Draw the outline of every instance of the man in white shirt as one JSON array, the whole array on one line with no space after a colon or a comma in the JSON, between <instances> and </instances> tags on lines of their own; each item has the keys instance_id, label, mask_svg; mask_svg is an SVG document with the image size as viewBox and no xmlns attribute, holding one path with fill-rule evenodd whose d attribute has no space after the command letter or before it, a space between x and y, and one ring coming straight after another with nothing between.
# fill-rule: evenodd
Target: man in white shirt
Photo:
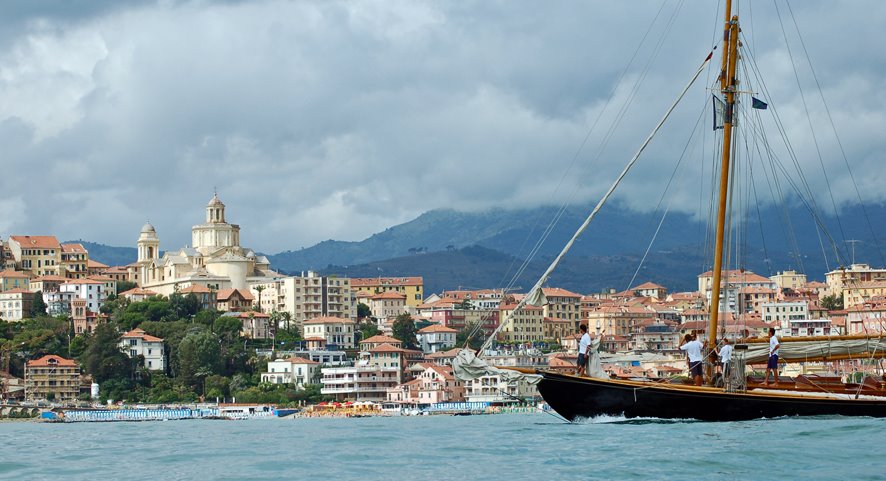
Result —
<instances>
[{"instance_id":1,"label":"man in white shirt","mask_svg":"<svg viewBox=\"0 0 886 481\"><path fill-rule=\"evenodd\" d=\"M728 377L730 370L730 365L733 348L731 344L729 339L724 338L722 342L723 342L723 346L719 350L718 355L720 359L721 363L723 367L723 374L724 378Z\"/></svg>"},{"instance_id":2,"label":"man in white shirt","mask_svg":"<svg viewBox=\"0 0 886 481\"><path fill-rule=\"evenodd\" d=\"M702 386L703 376L703 355L702 357L703 344L697 340L693 340L691 334L686 334L679 348L687 353L689 360L689 367L690 375L693 379L696 386Z\"/></svg>"},{"instance_id":3,"label":"man in white shirt","mask_svg":"<svg viewBox=\"0 0 886 481\"><path fill-rule=\"evenodd\" d=\"M581 376L585 376L588 362L591 340L586 324L580 324L580 330L582 333L579 344L577 365L578 365L577 375Z\"/></svg>"},{"instance_id":4,"label":"man in white shirt","mask_svg":"<svg viewBox=\"0 0 886 481\"><path fill-rule=\"evenodd\" d=\"M779 382L778 365L778 356L780 344L778 339L775 335L775 328L769 328L769 357L767 365L766 377L763 385L769 385L769 381L770 373L774 373L774 379L776 386Z\"/></svg>"}]
</instances>

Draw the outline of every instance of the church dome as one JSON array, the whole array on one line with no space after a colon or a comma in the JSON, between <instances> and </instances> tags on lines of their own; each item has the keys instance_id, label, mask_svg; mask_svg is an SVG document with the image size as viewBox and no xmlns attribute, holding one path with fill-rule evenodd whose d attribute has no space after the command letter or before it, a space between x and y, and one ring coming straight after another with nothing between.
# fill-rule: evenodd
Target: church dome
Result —
<instances>
[{"instance_id":1,"label":"church dome","mask_svg":"<svg viewBox=\"0 0 886 481\"><path fill-rule=\"evenodd\" d=\"M207 207L216 206L224 206L224 205L220 200L217 194L218 193L214 194L212 198L207 205Z\"/></svg>"},{"instance_id":2,"label":"church dome","mask_svg":"<svg viewBox=\"0 0 886 481\"><path fill-rule=\"evenodd\" d=\"M153 225L149 223L147 223L142 226L140 233L156 233L155 229Z\"/></svg>"}]
</instances>

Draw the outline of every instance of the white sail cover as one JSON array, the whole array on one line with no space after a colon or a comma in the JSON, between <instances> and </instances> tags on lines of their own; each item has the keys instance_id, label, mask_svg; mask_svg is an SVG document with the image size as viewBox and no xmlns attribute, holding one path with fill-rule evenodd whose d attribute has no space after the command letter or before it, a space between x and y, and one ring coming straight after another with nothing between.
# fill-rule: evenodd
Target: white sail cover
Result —
<instances>
[{"instance_id":1,"label":"white sail cover","mask_svg":"<svg viewBox=\"0 0 886 481\"><path fill-rule=\"evenodd\" d=\"M869 358L873 355L882 356L886 351L886 338L868 338L866 339L828 339L793 342L781 342L779 349L779 359L784 361L801 362L807 359L848 355L855 356L859 359ZM745 362L750 363L759 363L766 362L769 356L769 345L765 343L752 343L747 345L747 350L736 350L736 355L744 352Z\"/></svg>"},{"instance_id":2,"label":"white sail cover","mask_svg":"<svg viewBox=\"0 0 886 481\"><path fill-rule=\"evenodd\" d=\"M494 367L477 357L471 349L461 349L452 362L453 371L456 378L463 381L469 381L483 376L496 375L509 381L523 380L531 384L537 384L541 379L541 375L526 374L516 371ZM605 379L610 377L602 370L599 352L599 347L603 336L598 336L591 343L587 375L594 378Z\"/></svg>"},{"instance_id":3,"label":"white sail cover","mask_svg":"<svg viewBox=\"0 0 886 481\"><path fill-rule=\"evenodd\" d=\"M496 375L503 379L510 381L516 381L521 379L531 384L536 384L541 380L541 376L537 375L525 374L511 370L498 368L490 365L483 360L477 357L471 349L461 349L452 362L453 371L457 379L464 381L469 381L484 376Z\"/></svg>"}]
</instances>

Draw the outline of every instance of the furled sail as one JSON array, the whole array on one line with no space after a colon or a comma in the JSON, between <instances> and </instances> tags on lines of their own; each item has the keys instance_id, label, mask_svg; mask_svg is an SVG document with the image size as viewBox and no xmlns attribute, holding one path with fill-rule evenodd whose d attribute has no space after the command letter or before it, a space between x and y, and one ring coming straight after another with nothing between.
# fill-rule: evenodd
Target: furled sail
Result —
<instances>
[{"instance_id":1,"label":"furled sail","mask_svg":"<svg viewBox=\"0 0 886 481\"><path fill-rule=\"evenodd\" d=\"M482 359L477 357L471 349L461 349L456 356L452 363L453 371L456 377L463 381L469 381L484 376L496 375L505 380L510 381L516 381L522 379L532 384L538 383L541 379L540 375L525 374L517 371L498 368L490 365Z\"/></svg>"},{"instance_id":2,"label":"furled sail","mask_svg":"<svg viewBox=\"0 0 886 481\"><path fill-rule=\"evenodd\" d=\"M865 359L886 357L886 338L869 337L851 339L831 338L823 338L819 340L797 341L788 342L783 338L779 348L779 360L787 362L808 362L847 359ZM766 362L769 356L769 343L748 343L746 351L740 350L736 352L744 351L745 363L761 363Z\"/></svg>"}]
</instances>

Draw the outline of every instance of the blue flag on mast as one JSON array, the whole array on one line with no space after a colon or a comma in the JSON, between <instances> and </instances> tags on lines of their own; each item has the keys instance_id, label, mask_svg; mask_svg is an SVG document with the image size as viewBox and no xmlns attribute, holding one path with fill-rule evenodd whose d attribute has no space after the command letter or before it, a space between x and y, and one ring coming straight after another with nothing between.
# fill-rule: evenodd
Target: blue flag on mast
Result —
<instances>
[{"instance_id":1,"label":"blue flag on mast","mask_svg":"<svg viewBox=\"0 0 886 481\"><path fill-rule=\"evenodd\" d=\"M755 98L757 97L752 97L752 108L755 109L759 109L764 110L768 108L768 104L759 99Z\"/></svg>"}]
</instances>

